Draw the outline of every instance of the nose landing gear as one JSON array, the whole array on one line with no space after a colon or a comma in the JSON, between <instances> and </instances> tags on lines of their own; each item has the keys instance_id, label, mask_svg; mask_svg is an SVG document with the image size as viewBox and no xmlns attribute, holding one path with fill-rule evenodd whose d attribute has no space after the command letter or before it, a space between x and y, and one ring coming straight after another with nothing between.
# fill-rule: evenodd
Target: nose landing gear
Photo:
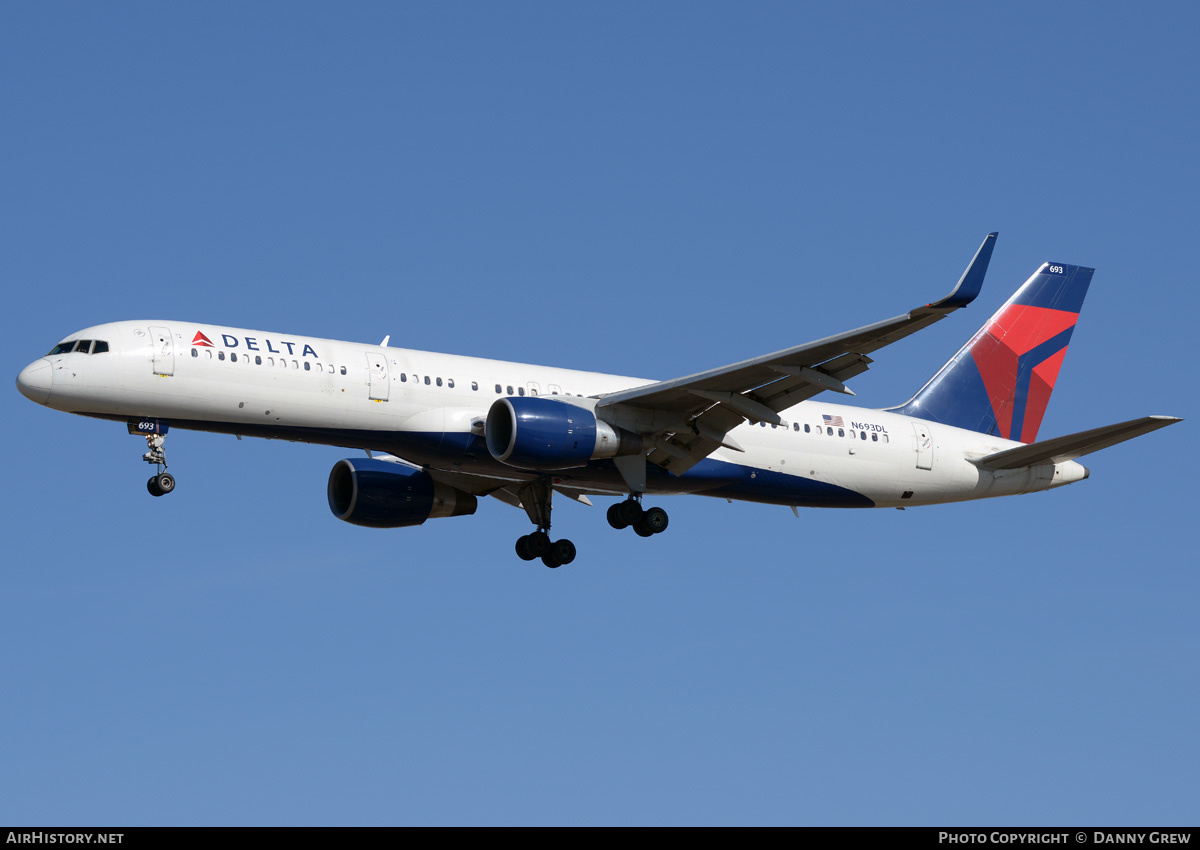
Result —
<instances>
[{"instance_id":1,"label":"nose landing gear","mask_svg":"<svg viewBox=\"0 0 1200 850\"><path fill-rule=\"evenodd\" d=\"M143 456L144 461L157 467L157 473L147 480L147 490L152 496L160 497L175 490L175 479L167 470L164 447L166 434L166 424L155 420L144 421L130 424L130 432L144 435L147 442L148 449Z\"/></svg>"},{"instance_id":2,"label":"nose landing gear","mask_svg":"<svg viewBox=\"0 0 1200 850\"><path fill-rule=\"evenodd\" d=\"M147 488L149 493L154 496L158 497L166 494L172 492L175 487L175 481L172 475L164 470L151 477L147 482Z\"/></svg>"}]
</instances>

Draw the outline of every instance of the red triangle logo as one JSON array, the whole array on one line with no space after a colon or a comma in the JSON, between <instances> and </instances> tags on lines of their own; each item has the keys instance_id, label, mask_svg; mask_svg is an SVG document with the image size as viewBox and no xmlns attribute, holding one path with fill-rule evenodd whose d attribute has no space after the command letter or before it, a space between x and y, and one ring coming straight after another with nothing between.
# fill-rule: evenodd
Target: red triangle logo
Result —
<instances>
[{"instance_id":1,"label":"red triangle logo","mask_svg":"<svg viewBox=\"0 0 1200 850\"><path fill-rule=\"evenodd\" d=\"M214 347L213 344L206 335L201 332L197 331L191 343L192 346L207 347Z\"/></svg>"}]
</instances>

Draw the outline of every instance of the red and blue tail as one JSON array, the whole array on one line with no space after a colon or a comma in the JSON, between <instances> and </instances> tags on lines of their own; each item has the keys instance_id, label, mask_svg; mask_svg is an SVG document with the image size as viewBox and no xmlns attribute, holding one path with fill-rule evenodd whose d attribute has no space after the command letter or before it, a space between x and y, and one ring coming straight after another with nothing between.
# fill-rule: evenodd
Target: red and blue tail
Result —
<instances>
[{"instance_id":1,"label":"red and blue tail","mask_svg":"<svg viewBox=\"0 0 1200 850\"><path fill-rule=\"evenodd\" d=\"M1056 263L1045 263L947 364L943 366L912 400L893 410L898 413L1028 443L1034 443L1095 269Z\"/></svg>"}]
</instances>

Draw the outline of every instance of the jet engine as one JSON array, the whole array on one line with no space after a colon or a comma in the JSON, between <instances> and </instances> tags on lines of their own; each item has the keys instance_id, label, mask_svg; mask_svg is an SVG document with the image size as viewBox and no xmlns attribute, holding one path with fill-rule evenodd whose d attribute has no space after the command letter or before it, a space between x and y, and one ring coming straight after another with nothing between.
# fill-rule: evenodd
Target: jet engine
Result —
<instances>
[{"instance_id":1,"label":"jet engine","mask_svg":"<svg viewBox=\"0 0 1200 850\"><path fill-rule=\"evenodd\" d=\"M329 505L336 518L356 525L380 528L393 528L421 525L426 519L474 514L477 508L477 497L437 481L426 471L395 462L372 459L342 459L334 466L329 477L327 491Z\"/></svg>"},{"instance_id":2,"label":"jet engine","mask_svg":"<svg viewBox=\"0 0 1200 850\"><path fill-rule=\"evenodd\" d=\"M573 403L546 397L507 397L495 401L489 410L485 425L485 436L488 449L493 458L507 465L523 469L552 470L584 467L590 460L641 453L644 443L640 436L611 425L597 418L593 411Z\"/></svg>"}]
</instances>

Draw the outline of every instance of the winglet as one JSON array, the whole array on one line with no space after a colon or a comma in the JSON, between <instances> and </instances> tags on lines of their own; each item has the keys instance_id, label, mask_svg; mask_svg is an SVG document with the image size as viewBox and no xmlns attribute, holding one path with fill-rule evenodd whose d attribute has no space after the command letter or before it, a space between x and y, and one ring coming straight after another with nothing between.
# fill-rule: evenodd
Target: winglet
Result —
<instances>
[{"instance_id":1,"label":"winglet","mask_svg":"<svg viewBox=\"0 0 1200 850\"><path fill-rule=\"evenodd\" d=\"M936 308L956 309L967 305L979 295L996 241L999 232L992 232L987 235L951 293L942 299L929 305L929 307Z\"/></svg>"}]
</instances>

